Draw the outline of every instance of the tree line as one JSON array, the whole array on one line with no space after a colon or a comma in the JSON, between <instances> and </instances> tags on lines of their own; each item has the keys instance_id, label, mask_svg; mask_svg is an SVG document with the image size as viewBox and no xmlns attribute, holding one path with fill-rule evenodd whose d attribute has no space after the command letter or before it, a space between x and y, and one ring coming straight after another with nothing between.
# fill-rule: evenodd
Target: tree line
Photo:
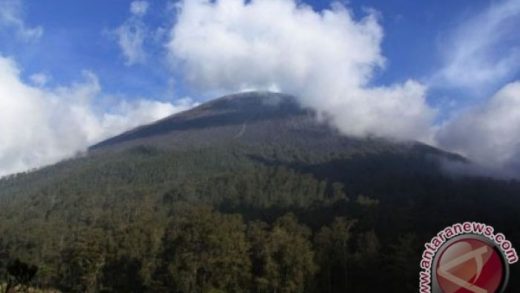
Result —
<instances>
[{"instance_id":1,"label":"tree line","mask_svg":"<svg viewBox=\"0 0 520 293\"><path fill-rule=\"evenodd\" d=\"M241 215L221 213L208 206L186 205L178 210L175 217L167 226L160 240L161 244L151 266L144 263L143 259L121 251L111 251L106 239L92 231L78 232L70 243L60 251L52 277L45 282L36 275L37 265L29 265L17 260L15 266L19 267L21 280L11 282L13 263L3 268L3 281L12 284L10 288L44 287L58 289L63 292L347 292L362 290L367 277L373 273L370 269L374 263L384 263L390 260L381 258L381 243L375 231L361 231L355 228L359 220L338 217L331 223L314 232L307 226L299 222L294 214L288 213L269 223L257 220L246 223ZM394 249L403 255L396 254L381 272L394 266L403 266L410 255L401 249L409 247L414 238L404 237Z\"/></svg>"}]
</instances>

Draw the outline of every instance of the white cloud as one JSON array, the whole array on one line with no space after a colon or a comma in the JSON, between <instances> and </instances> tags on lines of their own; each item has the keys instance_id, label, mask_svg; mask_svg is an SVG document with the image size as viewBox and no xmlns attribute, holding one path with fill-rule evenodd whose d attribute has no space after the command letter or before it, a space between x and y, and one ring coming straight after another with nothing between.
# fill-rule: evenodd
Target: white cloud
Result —
<instances>
[{"instance_id":1,"label":"white cloud","mask_svg":"<svg viewBox=\"0 0 520 293\"><path fill-rule=\"evenodd\" d=\"M40 87L44 86L49 82L50 78L49 76L43 73L37 73L29 76L30 81L35 85Z\"/></svg>"},{"instance_id":2,"label":"white cloud","mask_svg":"<svg viewBox=\"0 0 520 293\"><path fill-rule=\"evenodd\" d=\"M146 14L149 7L149 3L146 1L133 1L130 6L130 10L132 14L139 16L142 16Z\"/></svg>"},{"instance_id":3,"label":"white cloud","mask_svg":"<svg viewBox=\"0 0 520 293\"><path fill-rule=\"evenodd\" d=\"M33 27L27 26L23 19L23 8L21 0L2 0L0 3L0 27L11 28L15 30L17 37L25 41L30 41L38 39L43 35L43 28L40 26Z\"/></svg>"},{"instance_id":4,"label":"white cloud","mask_svg":"<svg viewBox=\"0 0 520 293\"><path fill-rule=\"evenodd\" d=\"M439 87L452 86L459 87L480 92L488 87L494 87L505 81L518 71L520 64L520 40L518 36L518 28L520 24L520 0L504 0L502 1L492 1L489 7L481 12L466 19L451 33L443 40L442 45L444 56L444 65L433 78L432 84Z\"/></svg>"},{"instance_id":5,"label":"white cloud","mask_svg":"<svg viewBox=\"0 0 520 293\"><path fill-rule=\"evenodd\" d=\"M127 21L121 26L117 28L114 32L118 39L118 44L126 60L125 64L128 66L136 64L143 63L146 61L146 54L143 46L146 36L146 29L143 24L139 21Z\"/></svg>"},{"instance_id":6,"label":"white cloud","mask_svg":"<svg viewBox=\"0 0 520 293\"><path fill-rule=\"evenodd\" d=\"M509 83L519 71L520 65L520 40L517 29L520 24L520 0L503 0L491 2L487 8L463 20L443 41L444 64L432 78L430 86L437 87L455 87L480 97L485 98L481 104L461 110L437 128L434 141L442 148L463 154L476 164L471 166L464 165L451 167L460 172L490 176L520 177L520 81ZM501 89L489 98L485 96L501 85Z\"/></svg>"},{"instance_id":7,"label":"white cloud","mask_svg":"<svg viewBox=\"0 0 520 293\"><path fill-rule=\"evenodd\" d=\"M520 172L520 81L516 81L505 86L499 91L487 102L471 109L442 126L437 135L437 139L442 147L465 154L480 165L495 172L495 175L505 175L518 176Z\"/></svg>"},{"instance_id":8,"label":"white cloud","mask_svg":"<svg viewBox=\"0 0 520 293\"><path fill-rule=\"evenodd\" d=\"M50 89L33 86L24 83L20 78L19 69L13 60L0 56L0 176L33 168L53 163L82 151L92 144L136 126L153 121L182 110L188 109L191 105L189 100L183 100L178 104L173 104L143 99L133 102L123 102L115 105L106 110L98 110L96 100L102 96L101 87L96 77L91 73L85 73L85 80L79 83Z\"/></svg>"},{"instance_id":9,"label":"white cloud","mask_svg":"<svg viewBox=\"0 0 520 293\"><path fill-rule=\"evenodd\" d=\"M429 140L430 126L436 112L426 104L424 87L414 80L385 87L372 87L370 83L374 72L384 66L384 58L381 53L382 29L374 12L369 12L364 18L356 19L351 11L339 4L334 4L331 9L317 12L310 7L291 0L255 0L246 2L242 0L187 0L179 3L177 21L171 32L171 39L168 46L171 61L174 66L182 69L187 82L194 88L202 92L231 92L247 89L275 89L298 96L304 106L312 107L332 121L345 134L389 136L400 138Z\"/></svg>"},{"instance_id":10,"label":"white cloud","mask_svg":"<svg viewBox=\"0 0 520 293\"><path fill-rule=\"evenodd\" d=\"M123 24L112 31L112 34L116 36L120 48L126 60L125 65L130 66L136 64L142 64L146 62L147 56L144 45L146 40L150 37L148 28L141 18L147 13L149 5L147 1L135 1L130 4L130 9L131 15Z\"/></svg>"}]
</instances>

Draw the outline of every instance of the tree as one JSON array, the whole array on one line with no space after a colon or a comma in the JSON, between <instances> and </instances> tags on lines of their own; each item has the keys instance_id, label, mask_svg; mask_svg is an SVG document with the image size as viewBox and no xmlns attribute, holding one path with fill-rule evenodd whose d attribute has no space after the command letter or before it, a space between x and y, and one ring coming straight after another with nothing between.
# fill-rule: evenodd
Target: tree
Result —
<instances>
[{"instance_id":1,"label":"tree","mask_svg":"<svg viewBox=\"0 0 520 293\"><path fill-rule=\"evenodd\" d=\"M227 292L246 292L249 284L251 264L248 255L249 245L245 236L245 226L241 217L237 215L224 215L213 211L209 208L201 207L193 207L178 215L166 233L164 241L163 264L159 272L162 276L163 285L170 288L177 292L208 292L221 290Z\"/></svg>"},{"instance_id":2,"label":"tree","mask_svg":"<svg viewBox=\"0 0 520 293\"><path fill-rule=\"evenodd\" d=\"M400 289L404 292L412 292L417 289L414 283L417 278L417 273L418 269L416 264L420 262L420 251L422 247L418 241L414 234L405 234L398 237L396 242L390 245L390 248L386 258L388 263L387 266L387 274L389 277L388 284L395 290Z\"/></svg>"},{"instance_id":3,"label":"tree","mask_svg":"<svg viewBox=\"0 0 520 293\"><path fill-rule=\"evenodd\" d=\"M38 270L37 266L27 264L23 262L18 259L16 259L9 263L6 268L7 274L7 284L5 290L6 293L10 292L18 286L20 286L22 290L26 290L32 280L35 276Z\"/></svg>"},{"instance_id":4,"label":"tree","mask_svg":"<svg viewBox=\"0 0 520 293\"><path fill-rule=\"evenodd\" d=\"M318 287L327 292L348 292L349 279L349 266L352 255L350 244L352 236L351 230L357 221L339 217L328 227L323 227L315 237L316 257L318 263L320 267L320 272L318 280Z\"/></svg>"},{"instance_id":5,"label":"tree","mask_svg":"<svg viewBox=\"0 0 520 293\"><path fill-rule=\"evenodd\" d=\"M269 231L266 224L258 223L251 225L248 233L252 246L251 255L254 266L254 291L259 292L303 292L309 283L317 269L314 260L314 255L309 238L311 233L309 229L298 223L294 215L288 214L278 219Z\"/></svg>"},{"instance_id":6,"label":"tree","mask_svg":"<svg viewBox=\"0 0 520 293\"><path fill-rule=\"evenodd\" d=\"M114 260L108 261L103 268L101 281L102 285L102 292L123 292L134 293L143 292L145 289L143 282L143 278L141 277L140 272L142 265L140 261L134 258L124 256Z\"/></svg>"},{"instance_id":7,"label":"tree","mask_svg":"<svg viewBox=\"0 0 520 293\"><path fill-rule=\"evenodd\" d=\"M94 292L99 291L99 280L105 260L104 254L102 250L101 241L98 234L93 231L83 231L74 235L70 245L63 250L60 255L61 264L59 268L58 284L60 289L66 292Z\"/></svg>"},{"instance_id":8,"label":"tree","mask_svg":"<svg viewBox=\"0 0 520 293\"><path fill-rule=\"evenodd\" d=\"M2 284L4 280L4 279L7 275L7 273L6 268L9 257L9 254L3 244L0 241L0 293L2 290Z\"/></svg>"},{"instance_id":9,"label":"tree","mask_svg":"<svg viewBox=\"0 0 520 293\"><path fill-rule=\"evenodd\" d=\"M385 286L383 284L383 288L379 288L380 284L373 284L371 283L375 275L383 275L380 258L380 254L381 246L379 238L374 230L368 230L370 231L359 233L356 238L357 247L353 256L353 261L355 265L356 269L351 271L352 272L351 276L356 282L352 289L356 292L368 292L376 288L379 290L384 290Z\"/></svg>"}]
</instances>

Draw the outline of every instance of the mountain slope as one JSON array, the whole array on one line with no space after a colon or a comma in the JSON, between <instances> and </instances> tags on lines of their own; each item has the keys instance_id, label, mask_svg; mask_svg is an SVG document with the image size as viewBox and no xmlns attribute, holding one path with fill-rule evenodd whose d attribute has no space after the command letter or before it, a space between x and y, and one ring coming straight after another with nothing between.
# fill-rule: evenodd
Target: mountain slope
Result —
<instances>
[{"instance_id":1,"label":"mountain slope","mask_svg":"<svg viewBox=\"0 0 520 293\"><path fill-rule=\"evenodd\" d=\"M323 227L333 225L335 218L358 219L349 239L349 274L354 275L347 286L343 280L343 267L334 264L335 276L319 270L305 281L306 291L317 292L326 284L334 283L330 292L414 292L421 246L442 228L455 222L470 220L487 222L508 235L514 243L520 239L520 224L518 220L520 183L473 177L455 177L442 171L445 161L465 162L465 158L416 142L395 142L378 138L357 138L344 136L317 119L311 110L300 108L291 96L256 92L229 96L211 101L193 109L132 130L93 146L85 156L73 159L33 172L0 179L0 256L3 249L13 258L17 257L40 266L38 283L71 292L86 290L73 285L91 280L85 285L106 292L119 292L109 272L112 265L119 264L122 258L137 262L140 291L160 292L164 286L178 286L179 279L163 279L172 260L162 254L170 250L168 242L180 225L203 225L196 219L207 217L226 221L227 217L209 216L196 209L194 223L177 223L192 207L209 206L224 214L240 214L248 228L257 231L256 220L275 226L287 220L283 215L291 211L310 230L295 228L302 236L314 250L318 265L324 267L318 236ZM73 267L78 264L70 257L79 253L100 267ZM255 291L256 277L265 281L262 270L253 265L251 283L243 291ZM66 274L78 268L79 282ZM512 269L512 280L520 280L518 270ZM402 248L407 254L397 253L396 247ZM216 280L215 288L224 290ZM96 247L96 254L86 247Z\"/></svg>"},{"instance_id":2,"label":"mountain slope","mask_svg":"<svg viewBox=\"0 0 520 293\"><path fill-rule=\"evenodd\" d=\"M214 100L188 111L168 117L149 125L142 126L92 146L89 150L94 151L126 148L139 145L151 145L164 148L175 149L188 149L207 147L216 147L228 144L239 144L251 146L258 145L280 145L322 152L353 152L372 149L379 152L383 149L406 151L419 148L423 152L455 160L463 160L463 158L416 142L396 143L381 139L363 139L341 135L338 131L332 128L324 121L319 121L315 112L309 109L304 109L299 106L295 98L287 95L264 92L252 92L227 96Z\"/></svg>"}]
</instances>

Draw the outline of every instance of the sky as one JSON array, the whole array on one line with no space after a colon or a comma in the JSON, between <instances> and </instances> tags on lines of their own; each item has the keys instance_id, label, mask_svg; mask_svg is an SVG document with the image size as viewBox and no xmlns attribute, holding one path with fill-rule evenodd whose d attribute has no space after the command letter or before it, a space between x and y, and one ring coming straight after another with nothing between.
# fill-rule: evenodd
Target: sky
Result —
<instances>
[{"instance_id":1,"label":"sky","mask_svg":"<svg viewBox=\"0 0 520 293\"><path fill-rule=\"evenodd\" d=\"M260 0L157 0L153 1L99 0L78 1L60 0L0 0L0 176L38 168L84 152L88 146L121 132L184 110L222 95L248 90L270 90L296 95L302 106L315 109L321 117L346 135L386 137L399 140L417 140L464 155L494 174L520 175L520 36L516 29L520 24L520 0L396 1L374 0L326 1Z\"/></svg>"}]
</instances>

